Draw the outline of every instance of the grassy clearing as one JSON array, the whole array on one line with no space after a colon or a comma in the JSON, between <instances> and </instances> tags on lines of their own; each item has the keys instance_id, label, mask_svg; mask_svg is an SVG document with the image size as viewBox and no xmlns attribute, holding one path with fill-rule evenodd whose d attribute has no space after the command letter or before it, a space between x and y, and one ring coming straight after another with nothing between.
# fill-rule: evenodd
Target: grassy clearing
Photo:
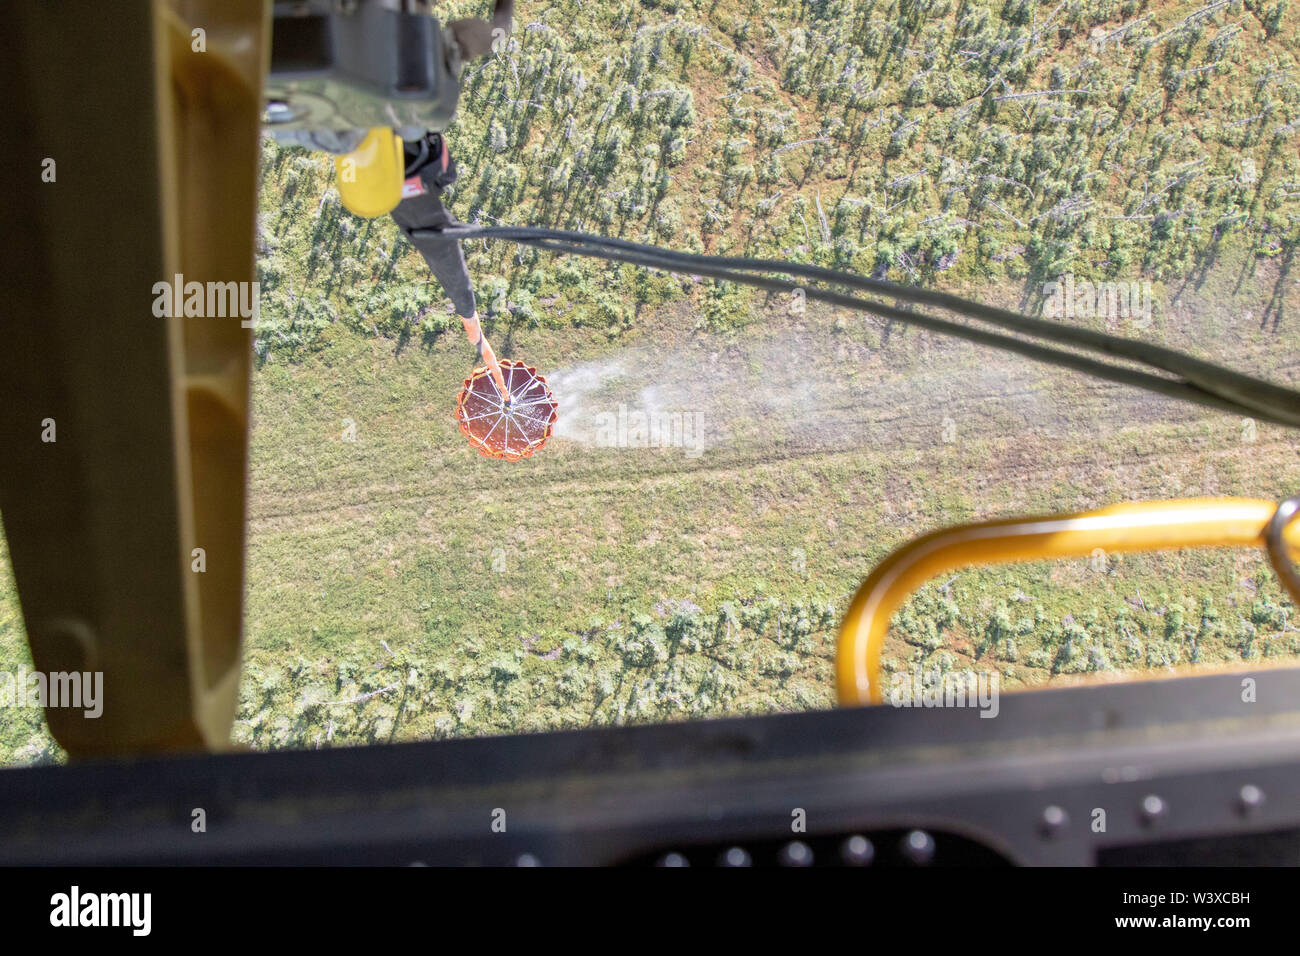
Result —
<instances>
[{"instance_id":1,"label":"grassy clearing","mask_svg":"<svg viewBox=\"0 0 1300 956\"><path fill-rule=\"evenodd\" d=\"M615 343L600 333L521 332L503 353L530 360L552 375L565 416L559 434L539 457L511 466L480 459L455 432L452 401L473 356L456 335L417 345L351 332L299 362L268 361L256 378L251 460L246 674L237 740L259 747L314 746L832 706L831 657L836 620L863 574L892 547L939 524L1003 514L1087 508L1115 500L1211 493L1279 497L1300 479L1296 441L1278 429L1244 423L910 333L882 346L879 326L813 307L798 322L774 312L729 334L693 331L693 317L668 309ZM887 668L998 669L1006 687L1039 685L1075 676L1161 673L1182 665L1277 661L1299 652L1296 628L1261 555L1187 552L1112 559L1101 574L1084 561L965 572L927 588L899 617L886 654ZM594 438L598 416L647 404L704 418L704 449L606 447ZM1219 303L1222 339L1242 364L1290 377L1276 333L1226 320L1270 282L1263 277ZM9 721L5 737L9 762L41 757L34 725ZM0 603L7 660L22 654L16 604L9 590ZM828 371L814 359L839 356Z\"/></svg>"},{"instance_id":2,"label":"grassy clearing","mask_svg":"<svg viewBox=\"0 0 1300 956\"><path fill-rule=\"evenodd\" d=\"M942 523L1009 513L1079 509L1131 498L1210 494L1280 495L1300 477L1294 440L1276 428L1243 429L1243 423L911 334L879 346L879 327L813 308L798 323L774 313L729 334L694 331L693 317L669 310L611 343L605 335L538 330L518 335L507 351L550 372L566 417L544 454L512 468L478 458L455 433L450 403L466 367L466 350L454 335L417 349L361 336L260 377L253 450L254 504L250 515L249 676L241 738L262 747L527 730L832 705L830 657L837 615L866 570L898 543ZM929 588L899 617L885 666L998 669L1007 687L1039 685L1081 674L1162 673L1179 666L1271 661L1300 652L1297 632L1262 556L1229 551L1112 558L1102 573L1083 561L968 572ZM604 447L595 438L599 416L648 406L703 416L705 449ZM1288 377L1273 333L1227 320L1271 281L1267 275L1217 302L1221 337L1242 363ZM1191 288L1167 316L1211 307ZM854 373L819 369L817 356L841 354ZM347 422L356 425L356 443L342 440Z\"/></svg>"}]
</instances>

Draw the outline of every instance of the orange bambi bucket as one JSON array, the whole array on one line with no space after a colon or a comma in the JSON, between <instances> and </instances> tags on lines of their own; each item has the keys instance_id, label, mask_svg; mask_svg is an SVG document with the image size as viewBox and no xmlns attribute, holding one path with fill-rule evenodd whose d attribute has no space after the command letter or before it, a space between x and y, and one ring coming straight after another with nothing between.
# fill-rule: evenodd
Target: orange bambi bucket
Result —
<instances>
[{"instance_id":1,"label":"orange bambi bucket","mask_svg":"<svg viewBox=\"0 0 1300 956\"><path fill-rule=\"evenodd\" d=\"M544 378L534 368L505 358L500 365L509 400L502 399L488 367L478 367L465 381L457 399L456 412L460 431L484 457L515 461L529 457L543 446L552 433L557 417L557 404Z\"/></svg>"}]
</instances>

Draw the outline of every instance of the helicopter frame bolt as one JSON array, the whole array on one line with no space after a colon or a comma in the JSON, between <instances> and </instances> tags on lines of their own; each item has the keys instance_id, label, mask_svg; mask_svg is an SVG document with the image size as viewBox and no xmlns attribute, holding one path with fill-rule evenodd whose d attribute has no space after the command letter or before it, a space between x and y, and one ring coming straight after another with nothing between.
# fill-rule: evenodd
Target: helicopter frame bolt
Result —
<instances>
[{"instance_id":1,"label":"helicopter frame bolt","mask_svg":"<svg viewBox=\"0 0 1300 956\"><path fill-rule=\"evenodd\" d=\"M1152 826L1167 813L1167 803L1157 795L1152 794L1143 798L1141 805L1141 812L1142 822L1148 826Z\"/></svg>"},{"instance_id":2,"label":"helicopter frame bolt","mask_svg":"<svg viewBox=\"0 0 1300 956\"><path fill-rule=\"evenodd\" d=\"M1252 784L1248 784L1241 787L1238 796L1238 810L1243 815L1248 815L1258 810L1263 806L1265 799L1263 792L1259 787Z\"/></svg>"},{"instance_id":3,"label":"helicopter frame bolt","mask_svg":"<svg viewBox=\"0 0 1300 956\"><path fill-rule=\"evenodd\" d=\"M740 846L732 846L719 855L718 866L729 868L740 868L752 866L752 860L749 853Z\"/></svg>"},{"instance_id":4,"label":"helicopter frame bolt","mask_svg":"<svg viewBox=\"0 0 1300 956\"><path fill-rule=\"evenodd\" d=\"M936 848L935 840L926 832L918 829L907 833L901 842L901 850L905 858L914 865L923 866L930 864L934 859Z\"/></svg>"},{"instance_id":5,"label":"helicopter frame bolt","mask_svg":"<svg viewBox=\"0 0 1300 956\"><path fill-rule=\"evenodd\" d=\"M1043 810L1040 828L1044 837L1055 837L1068 826L1069 819L1067 813L1060 807L1056 805L1050 805Z\"/></svg>"},{"instance_id":6,"label":"helicopter frame bolt","mask_svg":"<svg viewBox=\"0 0 1300 956\"><path fill-rule=\"evenodd\" d=\"M845 865L852 866L868 866L873 862L875 854L874 846L870 839L860 834L855 834L845 839L841 845L840 850L841 858Z\"/></svg>"},{"instance_id":7,"label":"helicopter frame bolt","mask_svg":"<svg viewBox=\"0 0 1300 956\"><path fill-rule=\"evenodd\" d=\"M808 845L800 841L791 841L782 847L778 857L780 865L790 867L804 867L811 866L813 862L813 852Z\"/></svg>"}]
</instances>

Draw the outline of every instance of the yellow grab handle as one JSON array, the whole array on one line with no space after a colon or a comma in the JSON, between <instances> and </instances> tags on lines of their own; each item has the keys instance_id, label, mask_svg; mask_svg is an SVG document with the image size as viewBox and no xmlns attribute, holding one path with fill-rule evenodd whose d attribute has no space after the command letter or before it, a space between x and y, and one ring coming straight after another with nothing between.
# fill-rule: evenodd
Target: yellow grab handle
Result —
<instances>
[{"instance_id":1,"label":"yellow grab handle","mask_svg":"<svg viewBox=\"0 0 1300 956\"><path fill-rule=\"evenodd\" d=\"M346 209L363 218L374 218L391 212L401 200L405 169L403 142L392 129L385 127L371 128L360 145L352 152L334 157L339 196Z\"/></svg>"},{"instance_id":2,"label":"yellow grab handle","mask_svg":"<svg viewBox=\"0 0 1300 956\"><path fill-rule=\"evenodd\" d=\"M1229 546L1265 546L1267 528L1279 506L1273 501L1238 498L1206 498L1120 504L1085 513L1041 517L1006 519L951 527L918 538L893 551L871 573L856 592L841 626L837 650L837 687L839 704L851 706L882 702L879 676L880 654L894 613L920 585L938 575L958 568L1044 559L1089 556L1099 550L1112 553ZM1300 553L1300 523L1291 522L1282 532L1293 557Z\"/></svg>"}]
</instances>

